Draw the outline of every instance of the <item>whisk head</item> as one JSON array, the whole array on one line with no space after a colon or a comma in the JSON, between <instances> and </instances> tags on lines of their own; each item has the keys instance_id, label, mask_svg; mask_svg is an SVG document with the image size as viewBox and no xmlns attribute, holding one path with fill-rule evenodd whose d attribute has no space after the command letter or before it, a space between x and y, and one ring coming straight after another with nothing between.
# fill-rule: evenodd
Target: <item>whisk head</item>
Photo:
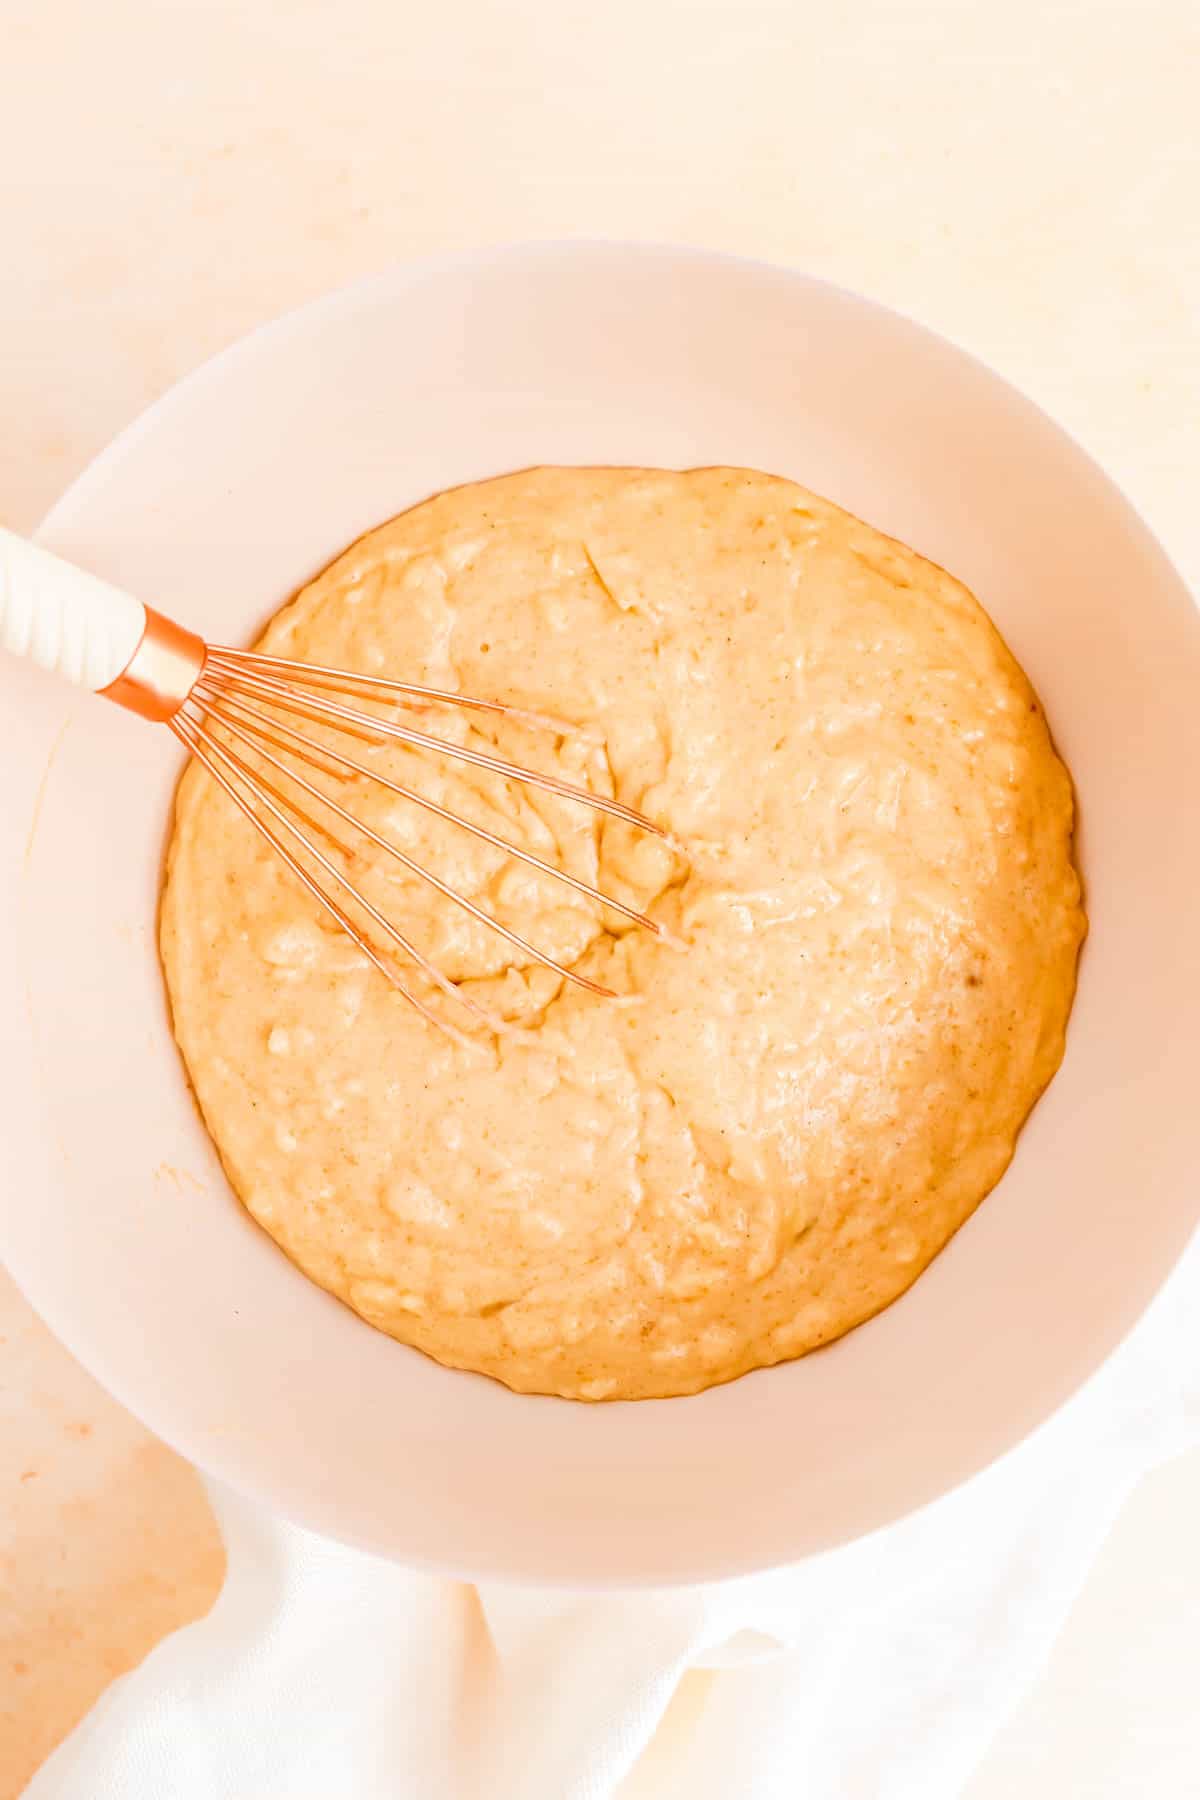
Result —
<instances>
[{"instance_id":1,"label":"whisk head","mask_svg":"<svg viewBox=\"0 0 1200 1800\"><path fill-rule=\"evenodd\" d=\"M396 964L396 956L491 1029L500 1022L468 996L367 897L343 863L353 864L357 850L344 834L353 833L527 956L583 990L611 999L612 990L548 954L374 828L310 776L315 772L338 782L366 780L560 883L659 937L662 928L642 911L350 754L342 743L393 744L452 759L578 804L663 839L664 829L624 803L551 774L522 766L472 745L453 742L396 718L363 710L347 702L389 703L393 713L400 708L451 708L495 716L567 736L575 727L505 704L431 687L210 645L188 697L167 722L179 741L207 771L323 910L423 1017L456 1038L462 1036L416 994ZM297 722L319 728L321 742L298 727Z\"/></svg>"}]
</instances>

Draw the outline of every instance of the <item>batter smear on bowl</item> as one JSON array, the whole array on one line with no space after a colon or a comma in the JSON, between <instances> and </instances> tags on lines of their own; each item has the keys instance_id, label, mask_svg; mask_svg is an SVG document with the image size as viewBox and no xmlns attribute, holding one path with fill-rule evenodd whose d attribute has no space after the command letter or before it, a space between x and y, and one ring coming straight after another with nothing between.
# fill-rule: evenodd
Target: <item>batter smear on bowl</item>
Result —
<instances>
[{"instance_id":1,"label":"batter smear on bowl","mask_svg":"<svg viewBox=\"0 0 1200 1800\"><path fill-rule=\"evenodd\" d=\"M1072 853L1073 791L1031 687L972 594L941 569L792 482L746 470L539 469L443 493L362 538L279 613L259 646L270 653L494 697L584 728L562 740L517 720L440 709L422 728L615 795L666 828L685 851L566 800L392 743L363 748L381 771L645 911L666 928L666 942L371 782L349 802L365 821L561 962L617 990L615 1002L580 991L366 845L354 880L446 974L516 1030L457 1043L432 1030L327 918L203 771L189 768L179 792L160 933L177 1037L208 1127L242 1202L300 1268L378 1328L448 1364L490 1374L516 1389L594 1400L688 1394L835 1339L903 1293L1005 1171L1021 1124L1061 1060L1084 921Z\"/></svg>"}]
</instances>

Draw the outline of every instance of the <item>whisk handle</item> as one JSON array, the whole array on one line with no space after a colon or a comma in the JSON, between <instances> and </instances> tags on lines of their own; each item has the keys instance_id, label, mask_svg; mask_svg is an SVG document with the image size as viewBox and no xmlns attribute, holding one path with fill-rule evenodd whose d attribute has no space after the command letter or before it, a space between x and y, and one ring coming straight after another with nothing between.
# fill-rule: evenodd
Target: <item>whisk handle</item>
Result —
<instances>
[{"instance_id":1,"label":"whisk handle","mask_svg":"<svg viewBox=\"0 0 1200 1800\"><path fill-rule=\"evenodd\" d=\"M0 527L0 646L154 721L170 721L190 694L205 665L207 651L203 640L128 594Z\"/></svg>"},{"instance_id":2,"label":"whisk handle","mask_svg":"<svg viewBox=\"0 0 1200 1800\"><path fill-rule=\"evenodd\" d=\"M146 610L140 601L0 526L0 646L96 693L108 687L124 673L138 648L146 629Z\"/></svg>"}]
</instances>

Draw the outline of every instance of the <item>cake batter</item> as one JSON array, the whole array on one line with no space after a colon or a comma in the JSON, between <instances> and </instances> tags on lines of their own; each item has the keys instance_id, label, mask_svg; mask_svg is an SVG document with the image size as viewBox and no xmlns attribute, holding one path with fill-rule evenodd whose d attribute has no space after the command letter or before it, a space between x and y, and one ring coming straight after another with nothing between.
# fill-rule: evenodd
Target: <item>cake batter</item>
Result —
<instances>
[{"instance_id":1,"label":"cake batter","mask_svg":"<svg viewBox=\"0 0 1200 1800\"><path fill-rule=\"evenodd\" d=\"M475 769L391 745L362 751L381 770L645 910L668 932L665 942L370 783L341 795L354 812L556 958L618 991L598 1000L531 960L366 845L353 874L372 898L464 991L520 1030L483 1032L431 989L431 1003L473 1033L465 1046L433 1030L338 931L202 770L182 780L162 915L162 947L177 1035L207 1124L242 1202L297 1265L378 1328L448 1364L489 1374L517 1389L591 1400L687 1394L830 1342L904 1291L1003 1174L1024 1118L1060 1061L1084 923L1072 853L1072 789L1031 688L976 600L944 571L792 482L745 470L538 469L442 493L359 540L276 616L261 645L271 653L500 698L579 727L561 738L513 721L436 709L420 727L615 794L669 830L673 843Z\"/></svg>"}]
</instances>

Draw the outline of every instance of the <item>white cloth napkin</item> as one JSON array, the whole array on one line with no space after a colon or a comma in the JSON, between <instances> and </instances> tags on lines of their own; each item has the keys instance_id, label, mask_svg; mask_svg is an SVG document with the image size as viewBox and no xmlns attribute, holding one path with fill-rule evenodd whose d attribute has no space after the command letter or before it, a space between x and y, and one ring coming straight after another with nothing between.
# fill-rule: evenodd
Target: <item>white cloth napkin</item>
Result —
<instances>
[{"instance_id":1,"label":"white cloth napkin","mask_svg":"<svg viewBox=\"0 0 1200 1800\"><path fill-rule=\"evenodd\" d=\"M212 1493L229 1552L228 1580L210 1615L170 1637L110 1691L28 1787L26 1800L602 1800L682 1800L951 1800L1035 1675L1118 1509L1141 1472L1200 1437L1200 1239L1131 1338L1073 1402L1029 1441L965 1487L892 1528L784 1571L707 1588L601 1596L473 1587L413 1574L269 1518L223 1489ZM656 1766L621 1786L653 1736L683 1672L717 1668Z\"/></svg>"}]
</instances>

